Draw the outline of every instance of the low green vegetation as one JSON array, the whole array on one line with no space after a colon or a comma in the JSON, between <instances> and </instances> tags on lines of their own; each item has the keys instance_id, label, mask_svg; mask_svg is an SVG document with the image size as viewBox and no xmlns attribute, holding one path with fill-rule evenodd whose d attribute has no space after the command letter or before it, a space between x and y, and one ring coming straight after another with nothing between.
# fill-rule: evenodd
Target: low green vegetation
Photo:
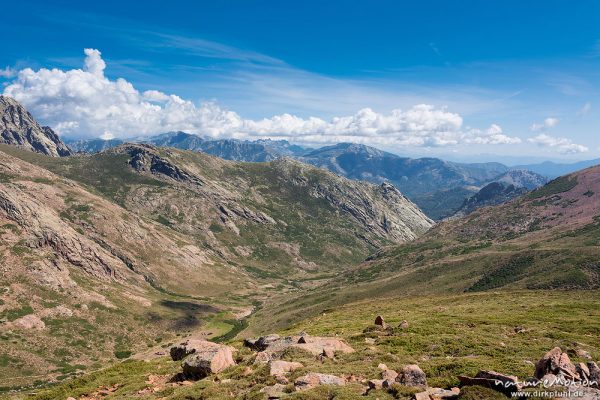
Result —
<instances>
[{"instance_id":1,"label":"low green vegetation","mask_svg":"<svg viewBox=\"0 0 600 400\"><path fill-rule=\"evenodd\" d=\"M308 372L319 372L368 379L378 378L381 372L378 368L379 362L398 370L405 364L416 363L426 372L429 385L448 388L458 385L458 375L474 375L481 369L491 369L526 379L534 373L533 364L547 351L557 345L566 351L585 350L597 361L600 357L600 293L587 291L562 292L536 291L490 292L411 298L387 298L351 304L327 311L316 317L296 323L280 334L296 334L302 330L311 335L336 336L344 339L357 351L350 354L338 354L335 360L320 361L308 353L298 350L287 350L281 359L301 362L305 366L289 375L290 382ZM269 375L267 368L253 362L252 352L242 347L238 340L233 343L239 350L236 355L239 365L188 386L150 384L149 376L164 376L163 382L180 370L179 364L164 357L147 362L127 361L41 391L29 398L44 400L92 394L101 388L116 388L109 399L127 399L148 388L158 387L157 391L147 390L143 398L152 399L262 399L259 392L262 387L276 383ZM351 384L344 388L323 387L300 393L291 393L294 387L289 384L290 399L409 399L414 390L399 385L390 392L374 391L362 397L359 384ZM462 400L507 399L502 395L483 388L465 388L461 396ZM382 315L391 327L387 332L376 329L372 325L376 315ZM398 327L402 320L408 321L408 327ZM573 361L584 361L573 355Z\"/></svg>"},{"instance_id":2,"label":"low green vegetation","mask_svg":"<svg viewBox=\"0 0 600 400\"><path fill-rule=\"evenodd\" d=\"M493 270L487 273L467 290L470 291L483 291L505 286L522 278L525 272L534 262L534 256L530 254L517 254L501 264Z\"/></svg>"},{"instance_id":3,"label":"low green vegetation","mask_svg":"<svg viewBox=\"0 0 600 400\"><path fill-rule=\"evenodd\" d=\"M527 197L530 199L538 199L544 197L550 196L566 192L574 188L577 184L577 178L572 176L563 176L553 180L546 185L539 188L530 193Z\"/></svg>"}]
</instances>

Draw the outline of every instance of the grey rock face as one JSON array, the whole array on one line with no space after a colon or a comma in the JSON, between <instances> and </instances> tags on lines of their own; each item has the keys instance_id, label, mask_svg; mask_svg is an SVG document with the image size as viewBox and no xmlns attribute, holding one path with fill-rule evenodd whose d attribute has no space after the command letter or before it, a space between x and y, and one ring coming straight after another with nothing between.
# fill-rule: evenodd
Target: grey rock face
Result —
<instances>
[{"instance_id":1,"label":"grey rock face","mask_svg":"<svg viewBox=\"0 0 600 400\"><path fill-rule=\"evenodd\" d=\"M55 157L70 156L72 152L61 140L57 134L50 128L46 126L42 127L23 106L14 99L0 95L0 143L16 146L35 152Z\"/></svg>"}]
</instances>

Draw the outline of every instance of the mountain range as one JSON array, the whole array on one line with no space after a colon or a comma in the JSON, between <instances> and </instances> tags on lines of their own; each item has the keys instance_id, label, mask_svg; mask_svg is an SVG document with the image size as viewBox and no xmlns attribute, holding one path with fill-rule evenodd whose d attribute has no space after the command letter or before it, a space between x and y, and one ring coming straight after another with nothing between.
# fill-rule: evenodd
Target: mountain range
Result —
<instances>
[{"instance_id":1,"label":"mountain range","mask_svg":"<svg viewBox=\"0 0 600 400\"><path fill-rule=\"evenodd\" d=\"M389 181L433 219L439 219L452 215L461 207L463 202L484 186L511 169L501 163L483 163L465 164L449 162L434 158L413 159L399 156L364 145L345 143L314 149L310 149L291 144L284 140L276 141L269 140L245 141L231 139L221 140L206 139L183 132L171 132L156 136L134 139L135 142L202 152L230 160L253 162L264 162L283 157L291 157L308 164L323 168L350 179L367 181L379 184ZM103 141L95 139L68 142L69 146L78 152L92 153L125 143L120 140ZM521 188L516 181L515 186Z\"/></svg>"},{"instance_id":2,"label":"mountain range","mask_svg":"<svg viewBox=\"0 0 600 400\"><path fill-rule=\"evenodd\" d=\"M384 362L399 370L421 363L434 384L448 389L459 384L458 376L474 375L480 368L525 371L543 348L559 343L570 348L576 361L598 356L596 297L600 284L600 165L552 179L495 163L459 164L430 158L408 159L356 144L340 144L319 149L303 149L283 141L210 141L180 132L151 138L157 143L81 142L73 148L88 150L74 154L53 131L41 127L17 102L4 99L3 138L0 153L0 391L16 398L54 399L149 398L379 398L411 399L417 393L404 380L389 382L387 389L373 377L392 373ZM211 356L226 342L236 350L230 368L199 381L182 373L180 360L170 361L165 354L179 342L209 345L197 357ZM403 191L434 203L454 193L459 213L435 224ZM317 384L302 397L302 379L312 384L316 378L339 383L342 389ZM494 399L496 392L473 392L461 387L461 399ZM283 363L297 363L281 377L272 371ZM209 151L244 160L257 156L253 163L210 156ZM393 327L384 322L382 312L392 314ZM254 351L282 345L281 352ZM264 393L265 387L279 390L275 397Z\"/></svg>"},{"instance_id":3,"label":"mountain range","mask_svg":"<svg viewBox=\"0 0 600 400\"><path fill-rule=\"evenodd\" d=\"M168 340L206 325L207 337L217 337L241 326L242 316L276 296L308 290L357 264L379 248L416 239L434 223L392 185L351 180L287 157L268 162L247 163L225 160L204 153L145 144L122 144L99 153L62 156L18 143L0 145L0 256L3 288L0 294L0 353L10 355L10 364L0 362L0 376L17 384L36 374L53 379L117 359L128 352L141 350L149 342Z\"/></svg>"}]
</instances>

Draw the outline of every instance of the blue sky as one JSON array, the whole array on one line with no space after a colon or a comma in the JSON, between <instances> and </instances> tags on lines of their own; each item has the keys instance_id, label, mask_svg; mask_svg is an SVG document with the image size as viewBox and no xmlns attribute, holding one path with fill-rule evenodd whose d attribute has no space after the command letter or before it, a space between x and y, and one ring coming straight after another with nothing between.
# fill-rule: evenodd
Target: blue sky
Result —
<instances>
[{"instance_id":1,"label":"blue sky","mask_svg":"<svg viewBox=\"0 0 600 400\"><path fill-rule=\"evenodd\" d=\"M64 136L134 136L174 128L211 136L248 138L277 137L313 146L346 139L374 145L383 149L413 156L435 155L458 159L579 159L599 158L600 94L600 1L410 1L214 1L151 1L55 2L23 1L4 4L0 46L0 81L7 94L17 97L42 121L58 129ZM39 74L41 68L69 71L84 69L84 57L103 66L95 84L89 76ZM116 79L122 78L139 93L153 92L119 103L113 99L129 96ZM75 113L72 108L80 103L99 110ZM181 103L153 93L173 95L192 104ZM97 49L102 55L83 56L83 49ZM114 109L125 109L138 120L121 116ZM30 67L33 73L23 77L16 72ZM162 108L157 113L147 114L149 105ZM58 92L52 88L58 78L62 87Z\"/></svg>"}]
</instances>

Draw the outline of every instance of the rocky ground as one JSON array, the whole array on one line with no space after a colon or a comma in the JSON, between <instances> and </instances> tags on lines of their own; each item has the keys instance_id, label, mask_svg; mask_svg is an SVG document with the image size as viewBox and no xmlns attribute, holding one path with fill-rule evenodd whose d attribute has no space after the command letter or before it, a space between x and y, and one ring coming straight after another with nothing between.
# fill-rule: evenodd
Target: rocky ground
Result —
<instances>
[{"instance_id":1,"label":"rocky ground","mask_svg":"<svg viewBox=\"0 0 600 400\"><path fill-rule=\"evenodd\" d=\"M573 380L590 400L597 396L597 389L579 385L597 378L598 369L594 360L600 359L598 297L596 292L505 292L408 299L390 299L351 304L299 323L282 332L220 344L206 341L204 336L193 335L161 349L158 353L140 360L129 360L54 387L10 396L40 399L123 399L134 398L157 399L262 399L273 398L296 399L468 399L506 399L516 390L533 392L542 390L530 382L563 379ZM563 383L543 389L562 392L565 388Z\"/></svg>"}]
</instances>

